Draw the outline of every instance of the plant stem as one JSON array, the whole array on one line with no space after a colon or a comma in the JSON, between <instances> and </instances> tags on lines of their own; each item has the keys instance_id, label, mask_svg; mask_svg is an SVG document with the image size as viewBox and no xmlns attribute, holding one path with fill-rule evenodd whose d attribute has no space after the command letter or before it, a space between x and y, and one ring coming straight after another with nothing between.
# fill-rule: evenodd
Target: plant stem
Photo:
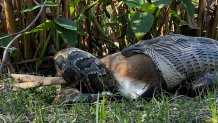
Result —
<instances>
[{"instance_id":1,"label":"plant stem","mask_svg":"<svg viewBox=\"0 0 218 123\"><path fill-rule=\"evenodd\" d=\"M20 37L24 34L24 32L31 28L33 25L37 20L40 16L45 7L45 3L48 1L46 0L45 1L41 6L41 8L38 14L34 20L23 30L19 32L17 36L15 36L12 40L7 46L5 50L3 55L2 64L0 66L0 74L2 74L3 70L4 67L7 62L8 55L9 53L9 49L12 44Z\"/></svg>"},{"instance_id":2,"label":"plant stem","mask_svg":"<svg viewBox=\"0 0 218 123\"><path fill-rule=\"evenodd\" d=\"M44 43L42 50L40 54L39 60L40 59L37 63L37 71L39 69L43 62L43 58L45 54L50 40L54 31L53 29L49 31L51 32L48 33L48 36L45 42Z\"/></svg>"}]
</instances>

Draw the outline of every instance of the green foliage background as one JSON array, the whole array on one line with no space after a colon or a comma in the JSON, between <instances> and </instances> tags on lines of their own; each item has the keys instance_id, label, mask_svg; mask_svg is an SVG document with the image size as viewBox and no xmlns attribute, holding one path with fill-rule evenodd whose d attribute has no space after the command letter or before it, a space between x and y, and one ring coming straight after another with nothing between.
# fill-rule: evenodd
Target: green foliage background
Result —
<instances>
[{"instance_id":1,"label":"green foliage background","mask_svg":"<svg viewBox=\"0 0 218 123\"><path fill-rule=\"evenodd\" d=\"M162 35L166 35L172 33L180 33L185 35L198 36L204 36L216 39L218 39L217 22L216 20L218 15L218 8L214 0L211 2L206 1L190 0L49 0L46 4L46 9L41 16L40 20L35 23L35 27L28 31L23 38L19 39L19 50L21 59L15 59L14 63L17 63L16 70L20 71L23 65L27 65L25 61L38 58L39 59L27 64L31 66L28 71L34 71L43 68L44 59L48 56L54 55L58 51L67 47L77 47L92 53L99 57L116 52L131 44L135 43L140 40L153 38ZM41 5L26 3L22 0L17 0L17 2L13 2L14 10L10 10L14 12L16 26L17 30L22 30L29 24L28 19L34 18ZM0 40L0 44L4 46L8 43L9 39ZM9 33L1 27L2 28L1 35ZM21 9L16 6L20 5ZM3 20L0 21L3 25ZM38 2L43 2L42 0Z\"/></svg>"}]
</instances>

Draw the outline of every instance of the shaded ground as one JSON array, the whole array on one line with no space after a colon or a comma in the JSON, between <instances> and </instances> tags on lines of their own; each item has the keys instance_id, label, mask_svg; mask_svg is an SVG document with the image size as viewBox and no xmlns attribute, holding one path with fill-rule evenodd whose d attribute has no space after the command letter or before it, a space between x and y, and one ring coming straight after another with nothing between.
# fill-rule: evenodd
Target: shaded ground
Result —
<instances>
[{"instance_id":1,"label":"shaded ground","mask_svg":"<svg viewBox=\"0 0 218 123\"><path fill-rule=\"evenodd\" d=\"M17 92L12 92L10 91L12 83L13 83L10 78L6 78L0 81L0 122L33 122L31 121L44 122L48 121L51 122L63 121L72 122L120 122L125 123L134 122L138 123L143 122L177 122L181 123L186 122L216 122L217 118L217 101L218 89L215 89L207 94L193 98L188 97L180 95L175 95L167 96L163 93L159 96L154 98L148 102L144 100L131 100L125 99L121 102L113 102L105 100L91 104L83 103L72 104L70 109L70 106L65 104L56 104L52 103L53 98L60 88L59 86L43 87L35 89L25 90L27 91L21 90Z\"/></svg>"}]
</instances>

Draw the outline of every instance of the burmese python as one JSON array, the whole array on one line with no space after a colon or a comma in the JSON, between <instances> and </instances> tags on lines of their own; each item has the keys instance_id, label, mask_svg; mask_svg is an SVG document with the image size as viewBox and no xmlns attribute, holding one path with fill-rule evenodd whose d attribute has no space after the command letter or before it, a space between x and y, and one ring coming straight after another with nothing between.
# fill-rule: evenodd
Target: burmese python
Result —
<instances>
[{"instance_id":1,"label":"burmese python","mask_svg":"<svg viewBox=\"0 0 218 123\"><path fill-rule=\"evenodd\" d=\"M141 53L150 56L153 61L157 67L160 71L166 83L168 88L173 88L177 86L186 80L191 81L195 81L202 84L197 79L205 75L206 78L212 74L217 74L215 73L218 69L218 42L212 39L201 37L196 37L186 36L178 34L172 34L170 35L162 36L149 40L145 41L141 41L134 45L128 47L123 50L122 53L124 56L128 57L132 55Z\"/></svg>"},{"instance_id":2,"label":"burmese python","mask_svg":"<svg viewBox=\"0 0 218 123\"><path fill-rule=\"evenodd\" d=\"M108 91L113 92L116 90L116 81L109 70L102 65L101 61L90 53L84 51L77 48L68 48L60 51L55 55L54 60L55 66L58 73L67 83L67 86L70 87L62 91L61 98L69 98L63 100L70 100L75 102L80 101L92 102L97 100L98 92ZM103 94L109 98L123 98L119 96L111 96L111 94ZM77 89L81 90L80 91L80 92L76 90ZM102 99L102 93L100 96ZM71 98L73 99L68 99Z\"/></svg>"},{"instance_id":3,"label":"burmese python","mask_svg":"<svg viewBox=\"0 0 218 123\"><path fill-rule=\"evenodd\" d=\"M163 77L168 89L174 88L185 81L191 82L191 89L200 88L212 84L212 82L216 77L216 71L218 68L218 42L212 39L200 37L193 37L176 34L170 34L172 35L161 36L153 39L141 41L124 49L122 53L125 57L129 57L138 54L144 54L149 56L153 61ZM101 61L97 58L89 53L79 49L75 48L68 48L58 52L54 58L55 64L57 71L66 81L71 86L80 90L80 92L85 93L87 97L91 94L100 92L105 91L117 91L117 81L114 77L111 71L102 65Z\"/></svg>"}]
</instances>

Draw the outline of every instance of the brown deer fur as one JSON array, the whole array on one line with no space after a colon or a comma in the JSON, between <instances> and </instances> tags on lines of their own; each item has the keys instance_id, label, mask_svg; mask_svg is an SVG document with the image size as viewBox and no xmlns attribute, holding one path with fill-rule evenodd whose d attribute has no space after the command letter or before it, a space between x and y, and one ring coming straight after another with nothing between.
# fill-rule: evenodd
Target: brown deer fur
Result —
<instances>
[{"instance_id":1,"label":"brown deer fur","mask_svg":"<svg viewBox=\"0 0 218 123\"><path fill-rule=\"evenodd\" d=\"M100 59L105 66L114 73L118 74L121 77L128 78L132 80L135 80L136 84L139 83L145 83L149 85L151 87L148 89L153 89L160 86L160 85L163 81L163 79L156 67L154 63L149 56L143 54L139 54L128 57L123 56L120 52L113 54ZM151 92L152 94L152 91Z\"/></svg>"}]
</instances>

